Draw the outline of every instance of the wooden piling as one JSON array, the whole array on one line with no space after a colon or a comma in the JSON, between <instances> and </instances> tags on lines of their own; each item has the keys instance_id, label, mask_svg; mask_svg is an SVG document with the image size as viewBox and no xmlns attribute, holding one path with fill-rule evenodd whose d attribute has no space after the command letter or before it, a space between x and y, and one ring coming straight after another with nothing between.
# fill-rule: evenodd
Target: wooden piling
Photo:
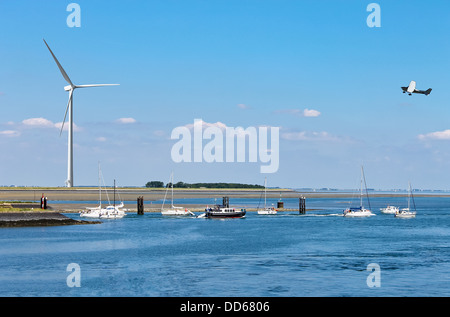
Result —
<instances>
[{"instance_id":1,"label":"wooden piling","mask_svg":"<svg viewBox=\"0 0 450 317\"><path fill-rule=\"evenodd\" d=\"M223 197L223 204L222 204L225 208L229 208L229 197L227 196L225 197Z\"/></svg>"},{"instance_id":2,"label":"wooden piling","mask_svg":"<svg viewBox=\"0 0 450 317\"><path fill-rule=\"evenodd\" d=\"M299 214L305 214L306 212L306 201L305 197L300 197L299 200Z\"/></svg>"},{"instance_id":3,"label":"wooden piling","mask_svg":"<svg viewBox=\"0 0 450 317\"><path fill-rule=\"evenodd\" d=\"M140 215L144 215L144 207L143 196L139 196L137 199L137 214Z\"/></svg>"}]
</instances>

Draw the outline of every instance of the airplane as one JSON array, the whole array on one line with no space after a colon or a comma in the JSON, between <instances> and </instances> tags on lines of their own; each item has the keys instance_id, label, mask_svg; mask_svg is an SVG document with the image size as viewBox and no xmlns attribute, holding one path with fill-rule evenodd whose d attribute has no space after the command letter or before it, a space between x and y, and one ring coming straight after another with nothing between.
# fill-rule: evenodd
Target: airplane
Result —
<instances>
[{"instance_id":1,"label":"airplane","mask_svg":"<svg viewBox=\"0 0 450 317\"><path fill-rule=\"evenodd\" d=\"M411 81L408 87L401 87L403 91L403 93L407 92L411 97L412 93L415 93L422 94L426 95L426 96L430 94L432 90L431 88L427 89L426 91L420 90L415 89L416 85L416 83L415 81Z\"/></svg>"}]
</instances>

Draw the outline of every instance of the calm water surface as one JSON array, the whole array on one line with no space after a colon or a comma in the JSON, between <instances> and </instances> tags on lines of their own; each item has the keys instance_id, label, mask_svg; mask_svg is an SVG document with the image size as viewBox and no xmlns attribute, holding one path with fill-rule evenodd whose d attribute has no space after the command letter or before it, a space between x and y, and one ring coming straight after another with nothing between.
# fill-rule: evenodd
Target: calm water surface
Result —
<instances>
[{"instance_id":1,"label":"calm water surface","mask_svg":"<svg viewBox=\"0 0 450 317\"><path fill-rule=\"evenodd\" d=\"M415 219L398 219L391 215L380 214L379 209L389 203L406 207L406 198L371 198L371 208L377 215L369 218L353 219L342 217L342 210L350 205L349 199L341 198L307 199L307 208L315 208L304 216L291 212L282 212L274 216L261 216L249 211L246 218L221 220L186 217L164 217L156 213L148 213L143 216L131 214L122 219L105 221L97 225L0 229L0 296L289 296L450 296L450 198L420 197L415 200L418 214ZM368 288L366 280L370 273L367 269L369 263L377 263L381 269L381 286L376 288ZM66 270L69 263L77 263L80 267L81 287L67 287L66 279L69 274ZM255 207L260 199L242 199L230 202ZM176 204L191 203L212 204L210 200L179 200ZM294 208L299 204L297 199L284 199L286 208ZM79 219L77 214L68 214L72 218ZM276 199L267 203L276 205Z\"/></svg>"}]
</instances>

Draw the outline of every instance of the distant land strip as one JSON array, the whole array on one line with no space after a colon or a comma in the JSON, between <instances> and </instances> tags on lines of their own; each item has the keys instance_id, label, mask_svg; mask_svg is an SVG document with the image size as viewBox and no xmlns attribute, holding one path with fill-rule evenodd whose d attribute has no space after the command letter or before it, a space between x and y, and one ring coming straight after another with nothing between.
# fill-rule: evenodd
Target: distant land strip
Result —
<instances>
[{"instance_id":1,"label":"distant land strip","mask_svg":"<svg viewBox=\"0 0 450 317\"><path fill-rule=\"evenodd\" d=\"M181 182L173 183L173 188L197 188L202 189L200 188L211 189L263 189L264 186L256 184L252 184L230 183L221 182L215 183L186 183L179 181ZM172 187L170 182L164 185L163 181L152 181L148 182L144 185L148 188L153 188Z\"/></svg>"},{"instance_id":2,"label":"distant land strip","mask_svg":"<svg viewBox=\"0 0 450 317\"><path fill-rule=\"evenodd\" d=\"M57 187L0 187L0 201L16 201L39 202L42 195L48 198L49 205L55 201L98 201L99 197L99 189L95 187L77 187L73 188ZM263 189L250 188L248 189L228 188L224 189L220 188L174 188L174 199L195 198L220 198L225 196L229 196L231 201L234 198L259 198L264 193ZM267 188L267 198L296 198L300 197L313 198L331 198L356 197L360 193L350 192L338 192L334 191L324 192L304 191L282 188ZM116 201L135 201L139 196L143 196L145 201L154 201L163 199L166 193L166 188L123 187L122 187L116 189ZM379 192L370 192L369 197L407 197L408 192L387 193ZM450 197L450 193L437 193L429 194L416 192L413 197ZM107 189L102 188L102 196L104 200L107 194L112 202L114 193L112 188L108 187Z\"/></svg>"}]
</instances>

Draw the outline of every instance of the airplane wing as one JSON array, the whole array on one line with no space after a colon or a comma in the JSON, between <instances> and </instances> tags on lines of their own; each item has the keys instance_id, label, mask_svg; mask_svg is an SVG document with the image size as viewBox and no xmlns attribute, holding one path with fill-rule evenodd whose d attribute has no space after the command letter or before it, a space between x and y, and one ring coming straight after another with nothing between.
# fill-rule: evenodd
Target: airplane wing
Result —
<instances>
[{"instance_id":1,"label":"airplane wing","mask_svg":"<svg viewBox=\"0 0 450 317\"><path fill-rule=\"evenodd\" d=\"M413 93L414 92L416 87L416 83L415 81L411 81L406 91L409 93Z\"/></svg>"}]
</instances>

